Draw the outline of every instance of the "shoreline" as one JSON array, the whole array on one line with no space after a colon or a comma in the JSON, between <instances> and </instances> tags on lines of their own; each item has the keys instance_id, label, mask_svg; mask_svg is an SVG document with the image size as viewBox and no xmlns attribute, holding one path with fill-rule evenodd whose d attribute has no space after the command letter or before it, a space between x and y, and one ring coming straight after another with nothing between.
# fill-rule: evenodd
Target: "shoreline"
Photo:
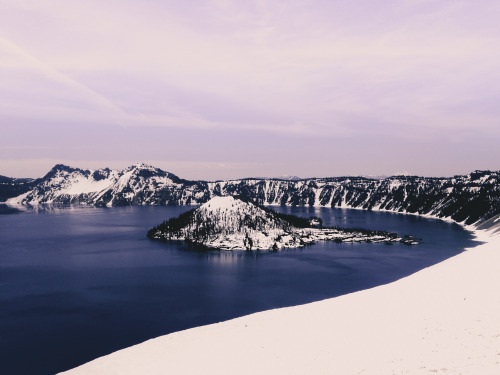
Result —
<instances>
[{"instance_id":1,"label":"shoreline","mask_svg":"<svg viewBox=\"0 0 500 375\"><path fill-rule=\"evenodd\" d=\"M313 303L261 312L210 325L198 327L161 336L99 358L60 374L73 375L102 374L190 374L194 373L241 374L271 373L286 374L322 373L357 374L410 374L448 373L493 375L500 372L500 295L497 290L500 283L500 234L493 231L473 230L476 240L484 242L444 261L389 284Z\"/></svg>"}]
</instances>

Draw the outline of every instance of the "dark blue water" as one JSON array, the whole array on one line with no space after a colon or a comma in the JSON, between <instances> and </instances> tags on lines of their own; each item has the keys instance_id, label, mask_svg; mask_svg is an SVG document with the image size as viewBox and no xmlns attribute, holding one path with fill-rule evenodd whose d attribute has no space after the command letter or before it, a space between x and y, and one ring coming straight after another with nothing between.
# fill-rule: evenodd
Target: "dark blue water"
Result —
<instances>
[{"instance_id":1,"label":"dark blue water","mask_svg":"<svg viewBox=\"0 0 500 375\"><path fill-rule=\"evenodd\" d=\"M97 357L160 335L204 324L217 322L267 309L306 303L363 289L390 282L457 254L465 247L474 246L471 235L457 225L418 217L376 212L321 208L276 208L281 211L307 217L314 215L322 217L324 224L386 230L422 237L425 242L418 246L374 244L339 244L328 242L300 249L285 250L277 253L263 251L245 252L196 251L181 243L166 243L151 241L144 236L149 228L170 217L176 216L191 207L142 207L108 208L66 207L0 215L0 374L51 374L71 368Z\"/></svg>"}]
</instances>

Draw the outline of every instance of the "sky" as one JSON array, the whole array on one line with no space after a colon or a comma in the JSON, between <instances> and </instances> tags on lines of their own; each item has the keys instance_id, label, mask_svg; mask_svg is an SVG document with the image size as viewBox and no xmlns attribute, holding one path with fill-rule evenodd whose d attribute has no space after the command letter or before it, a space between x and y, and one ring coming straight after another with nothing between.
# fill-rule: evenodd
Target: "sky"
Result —
<instances>
[{"instance_id":1,"label":"sky","mask_svg":"<svg viewBox=\"0 0 500 375\"><path fill-rule=\"evenodd\" d=\"M350 175L390 175L402 172L426 176L450 176L480 169L500 170L500 2L494 0L463 1L459 0L315 0L263 1L202 0L184 1L160 0L0 0L0 174L12 177L40 177L58 162L81 168L122 168L143 161L185 178L206 180L294 175L305 178Z\"/></svg>"}]
</instances>

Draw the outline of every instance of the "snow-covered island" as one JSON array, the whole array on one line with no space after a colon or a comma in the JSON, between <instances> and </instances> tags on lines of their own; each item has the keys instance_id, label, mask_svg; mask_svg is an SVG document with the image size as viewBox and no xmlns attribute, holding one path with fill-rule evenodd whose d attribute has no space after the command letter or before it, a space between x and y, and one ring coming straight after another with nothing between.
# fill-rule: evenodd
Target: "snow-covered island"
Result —
<instances>
[{"instance_id":1,"label":"snow-covered island","mask_svg":"<svg viewBox=\"0 0 500 375\"><path fill-rule=\"evenodd\" d=\"M323 228L320 219L316 218L307 219L279 213L251 202L230 196L220 196L213 198L196 209L186 212L178 217L164 222L148 232L148 237L159 240L182 240L209 248L225 250L273 250L302 247L320 241L353 242L385 242L390 244L398 242L410 245L418 244L419 240L411 236L400 237L395 233L358 229L332 228Z\"/></svg>"}]
</instances>

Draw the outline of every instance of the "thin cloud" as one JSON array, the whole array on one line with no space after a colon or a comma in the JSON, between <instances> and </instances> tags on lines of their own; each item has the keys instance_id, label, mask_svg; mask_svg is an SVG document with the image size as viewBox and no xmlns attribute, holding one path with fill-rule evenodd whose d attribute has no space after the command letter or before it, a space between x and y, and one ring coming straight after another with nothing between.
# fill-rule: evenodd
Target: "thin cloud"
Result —
<instances>
[{"instance_id":1,"label":"thin cloud","mask_svg":"<svg viewBox=\"0 0 500 375\"><path fill-rule=\"evenodd\" d=\"M351 156L352 170L361 170L367 163L368 144L392 144L393 154L372 162L388 162L408 153L403 144L413 143L415 152L423 148L438 159L434 141L441 138L450 155L457 153L467 140L476 145L499 139L500 109L496 103L500 90L500 31L497 18L499 3L487 0L478 5L467 1L387 0L376 2L311 0L292 0L288 2L211 0L192 2L125 1L111 2L57 0L12 2L0 0L0 121L10 124L2 145L37 142L28 138L36 127L67 129L88 128L100 135L126 144L105 144L81 133L80 141L104 160L107 155L134 150L138 132L151 133L151 157L171 159L170 150L161 144L161 137L180 137L193 161L221 151L211 149L211 143L245 144L251 136L257 147L266 139L273 139L275 154L265 150L267 156L284 163L290 142L304 151L308 166L312 165L318 143L324 141L337 146L323 148L320 157L331 161L339 155L334 152L342 143L343 151L361 155L357 160ZM251 162L258 156L248 151L248 146L233 149L235 159ZM404 163L416 164L420 158L410 155L389 169L420 170ZM490 150L487 159L500 158L499 151ZM41 141L50 142L37 132ZM208 134L214 139L204 142ZM362 173L379 173L368 169Z\"/></svg>"},{"instance_id":2,"label":"thin cloud","mask_svg":"<svg viewBox=\"0 0 500 375\"><path fill-rule=\"evenodd\" d=\"M186 11L172 8L172 12L159 12L169 22L162 22L144 6L144 12L135 17L131 12L138 9L128 1L118 11L105 4L67 5L55 1L46 7L35 6L34 10L50 16L57 21L48 33L54 35L71 20L75 22L74 29L61 45L70 46L62 50L48 40L43 40L55 54L45 57L50 62L46 63L20 50L25 57L36 60L33 68L49 72L52 78L73 88L76 96L84 94L88 100L116 115L119 122L128 125L212 127L238 126L242 128L253 127L259 131L298 128L292 124L306 124L314 131L314 124L340 124L350 112L355 119L359 113L364 113L378 122L387 118L388 111L403 124L418 126L416 119L423 118L434 127L445 127L455 119L452 113L446 113L446 103L464 100L457 95L487 73L496 75L494 68L500 57L493 47L497 39L484 40L483 36L456 34L455 25L450 26L454 33L450 35L437 24L441 17L453 16L456 6L419 11L413 18L407 13L423 2L407 2L388 23L393 27L380 26L364 13L360 13L359 29L345 28L351 15L331 26L322 21L320 1L316 10L298 1L287 7L260 1L242 4L230 1L207 2L204 8L219 24L206 20L198 27L185 17L174 18ZM249 124L243 117L237 121L227 122L210 119L205 112L168 102L153 113L138 110L134 101L124 101L120 93L104 94L108 89L91 88L85 80L70 78L81 75L81 71L91 71L104 77L112 67L127 74L141 75L196 93L202 91L232 101L235 97L250 108L265 108L287 118L274 124L267 122ZM84 49L79 49L66 41L74 36ZM428 31L419 26L424 19L429 25ZM92 19L92 31L88 30L86 19ZM214 110L222 113L227 109L222 105ZM333 15L342 9L337 7L330 10ZM123 83L116 81L108 84L118 87ZM92 51L93 41L98 47L97 51ZM146 14L152 16L146 25ZM89 17L99 9L97 17ZM437 121L448 115L450 119ZM319 19L318 25L310 24ZM491 61L489 67L483 61Z\"/></svg>"},{"instance_id":3,"label":"thin cloud","mask_svg":"<svg viewBox=\"0 0 500 375\"><path fill-rule=\"evenodd\" d=\"M27 71L39 75L44 78L55 82L70 90L69 95L75 95L100 109L113 114L118 118L124 115L123 111L106 98L82 84L72 79L67 75L62 73L46 64L10 41L0 36L0 48L4 54L11 56L15 63L10 63L8 67L2 67L3 74L23 74Z\"/></svg>"}]
</instances>

